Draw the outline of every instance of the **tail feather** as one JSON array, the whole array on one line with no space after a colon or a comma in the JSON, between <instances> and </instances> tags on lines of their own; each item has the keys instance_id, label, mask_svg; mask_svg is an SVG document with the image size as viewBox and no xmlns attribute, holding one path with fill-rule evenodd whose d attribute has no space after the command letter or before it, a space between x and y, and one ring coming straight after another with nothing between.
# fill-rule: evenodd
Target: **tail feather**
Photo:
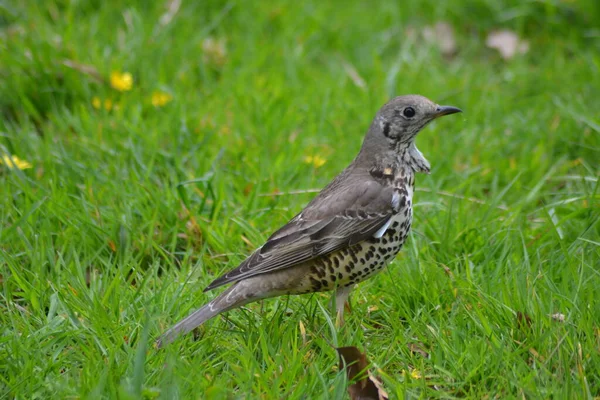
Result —
<instances>
[{"instance_id":1,"label":"tail feather","mask_svg":"<svg viewBox=\"0 0 600 400\"><path fill-rule=\"evenodd\" d=\"M180 335L186 334L202 324L220 312L220 310L212 310L209 304L207 304L184 319L179 322L159 337L156 343L158 348L161 348L171 343Z\"/></svg>"},{"instance_id":2,"label":"tail feather","mask_svg":"<svg viewBox=\"0 0 600 400\"><path fill-rule=\"evenodd\" d=\"M249 296L245 292L243 284L241 288L238 282L226 290L213 300L191 314L179 322L159 337L156 342L157 348L162 348L175 340L179 336L187 333L191 331L213 317L228 310L244 305L258 299L253 297Z\"/></svg>"}]
</instances>

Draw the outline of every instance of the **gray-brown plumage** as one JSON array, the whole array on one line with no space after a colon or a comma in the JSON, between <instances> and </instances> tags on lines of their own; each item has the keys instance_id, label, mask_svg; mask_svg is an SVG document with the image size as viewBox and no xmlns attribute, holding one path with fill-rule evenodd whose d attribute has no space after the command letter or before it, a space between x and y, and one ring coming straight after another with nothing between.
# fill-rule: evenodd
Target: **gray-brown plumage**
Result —
<instances>
[{"instance_id":1,"label":"gray-brown plumage","mask_svg":"<svg viewBox=\"0 0 600 400\"><path fill-rule=\"evenodd\" d=\"M159 346L169 343L180 334L186 333L218 314L257 300L281 295L336 290L336 306L339 318L343 317L343 307L353 286L378 272L394 258L402 246L410 230L412 219L412 202L415 172L429 173L431 166L414 144L417 133L428 123L439 116L461 112L457 107L439 106L422 96L410 95L394 98L382 107L375 116L358 155L352 163L326 187L295 217L271 236L263 246L259 248L236 268L213 281L205 290L210 290L226 284L233 284L213 300L168 330L158 341Z\"/></svg>"}]
</instances>

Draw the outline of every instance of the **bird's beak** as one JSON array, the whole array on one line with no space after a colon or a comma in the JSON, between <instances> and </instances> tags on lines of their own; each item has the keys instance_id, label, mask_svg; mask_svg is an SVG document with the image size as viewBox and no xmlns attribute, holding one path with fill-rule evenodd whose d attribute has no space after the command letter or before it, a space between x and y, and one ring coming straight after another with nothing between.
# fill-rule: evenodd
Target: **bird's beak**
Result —
<instances>
[{"instance_id":1,"label":"bird's beak","mask_svg":"<svg viewBox=\"0 0 600 400\"><path fill-rule=\"evenodd\" d=\"M441 116L462 112L462 110L458 108L451 106L438 106L435 113L434 114L434 118L437 118Z\"/></svg>"}]
</instances>

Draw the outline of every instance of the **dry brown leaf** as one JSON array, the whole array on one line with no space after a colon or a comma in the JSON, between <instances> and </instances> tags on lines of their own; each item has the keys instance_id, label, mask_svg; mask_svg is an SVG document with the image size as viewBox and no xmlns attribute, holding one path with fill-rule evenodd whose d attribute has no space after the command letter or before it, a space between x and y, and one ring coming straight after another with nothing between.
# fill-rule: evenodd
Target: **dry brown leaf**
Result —
<instances>
[{"instance_id":1,"label":"dry brown leaf","mask_svg":"<svg viewBox=\"0 0 600 400\"><path fill-rule=\"evenodd\" d=\"M91 65L85 64L80 63L69 59L64 59L62 62L63 65L90 77L99 82L105 82L101 75L95 67Z\"/></svg>"},{"instance_id":2,"label":"dry brown leaf","mask_svg":"<svg viewBox=\"0 0 600 400\"><path fill-rule=\"evenodd\" d=\"M516 318L518 327L521 328L527 328L527 329L531 328L532 322L532 320L530 316L526 314L519 311L517 311Z\"/></svg>"},{"instance_id":3,"label":"dry brown leaf","mask_svg":"<svg viewBox=\"0 0 600 400\"><path fill-rule=\"evenodd\" d=\"M416 342L418 343L409 343L408 346L409 350L413 353L417 353L421 355L425 358L429 358L429 354L424 348L425 346L421 343Z\"/></svg>"},{"instance_id":4,"label":"dry brown leaf","mask_svg":"<svg viewBox=\"0 0 600 400\"><path fill-rule=\"evenodd\" d=\"M167 11L160 17L159 21L162 26L168 25L172 20L179 10L181 5L182 0L170 0L168 3L167 7Z\"/></svg>"},{"instance_id":5,"label":"dry brown leaf","mask_svg":"<svg viewBox=\"0 0 600 400\"><path fill-rule=\"evenodd\" d=\"M355 346L344 347L336 348L340 358L339 365L340 370L346 368L347 377L349 381L354 382L348 388L349 395L352 400L388 400L388 394L383 390L381 382L372 375L368 369L370 363L367 358L365 353L360 352Z\"/></svg>"},{"instance_id":6,"label":"dry brown leaf","mask_svg":"<svg viewBox=\"0 0 600 400\"><path fill-rule=\"evenodd\" d=\"M515 55L528 53L529 47L529 43L520 39L516 33L508 30L497 30L489 33L486 40L486 44L489 48L496 49L500 54L503 59L507 60L512 59Z\"/></svg>"},{"instance_id":7,"label":"dry brown leaf","mask_svg":"<svg viewBox=\"0 0 600 400\"><path fill-rule=\"evenodd\" d=\"M185 225L187 230L187 233L182 233L181 239L190 240L200 243L202 240L202 232L201 230L194 219L190 219Z\"/></svg>"},{"instance_id":8,"label":"dry brown leaf","mask_svg":"<svg viewBox=\"0 0 600 400\"><path fill-rule=\"evenodd\" d=\"M453 278L454 277L452 271L449 267L444 264L442 264L445 274L451 278Z\"/></svg>"},{"instance_id":9,"label":"dry brown leaf","mask_svg":"<svg viewBox=\"0 0 600 400\"><path fill-rule=\"evenodd\" d=\"M542 362L546 361L545 360L545 358L539 354L535 348L531 347L529 350L530 354L531 354L537 359Z\"/></svg>"},{"instance_id":10,"label":"dry brown leaf","mask_svg":"<svg viewBox=\"0 0 600 400\"><path fill-rule=\"evenodd\" d=\"M90 266L85 269L85 282L87 287L90 288L93 280L96 278L97 272L92 266ZM1 279L0 282L1 284Z\"/></svg>"},{"instance_id":11,"label":"dry brown leaf","mask_svg":"<svg viewBox=\"0 0 600 400\"><path fill-rule=\"evenodd\" d=\"M426 42L436 45L444 56L453 56L457 51L457 46L453 28L446 22L440 21L431 26L427 26L423 28L422 35Z\"/></svg>"},{"instance_id":12,"label":"dry brown leaf","mask_svg":"<svg viewBox=\"0 0 600 400\"><path fill-rule=\"evenodd\" d=\"M376 311L380 310L378 309L380 308L376 305L371 305L373 306L369 306L367 310L369 314L370 313Z\"/></svg>"},{"instance_id":13,"label":"dry brown leaf","mask_svg":"<svg viewBox=\"0 0 600 400\"><path fill-rule=\"evenodd\" d=\"M214 67L222 67L226 63L227 59L227 55L226 40L222 38L217 39L212 37L208 37L202 42L203 60L205 63L210 65Z\"/></svg>"},{"instance_id":14,"label":"dry brown leaf","mask_svg":"<svg viewBox=\"0 0 600 400\"><path fill-rule=\"evenodd\" d=\"M254 184L252 183L248 183L243 189L243 195L247 197L252 191L254 187Z\"/></svg>"},{"instance_id":15,"label":"dry brown leaf","mask_svg":"<svg viewBox=\"0 0 600 400\"><path fill-rule=\"evenodd\" d=\"M294 129L290 134L288 138L289 142L292 143L296 140L301 131L298 129Z\"/></svg>"}]
</instances>

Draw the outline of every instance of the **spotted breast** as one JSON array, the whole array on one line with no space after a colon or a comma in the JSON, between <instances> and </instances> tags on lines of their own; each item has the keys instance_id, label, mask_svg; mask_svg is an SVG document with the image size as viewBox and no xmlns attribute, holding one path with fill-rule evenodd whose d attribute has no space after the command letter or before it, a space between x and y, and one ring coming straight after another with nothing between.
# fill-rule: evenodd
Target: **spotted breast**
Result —
<instances>
[{"instance_id":1,"label":"spotted breast","mask_svg":"<svg viewBox=\"0 0 600 400\"><path fill-rule=\"evenodd\" d=\"M394 186L394 194L392 200L395 213L386 224L369 239L338 251L315 259L310 262L310 272L303 277L303 284L298 285L296 293L305 293L317 291L329 291L337 288L348 287L367 279L378 272L393 260L403 246L411 227L413 213L412 208L412 201L414 186L414 173L403 170L388 179L389 184Z\"/></svg>"}]
</instances>

